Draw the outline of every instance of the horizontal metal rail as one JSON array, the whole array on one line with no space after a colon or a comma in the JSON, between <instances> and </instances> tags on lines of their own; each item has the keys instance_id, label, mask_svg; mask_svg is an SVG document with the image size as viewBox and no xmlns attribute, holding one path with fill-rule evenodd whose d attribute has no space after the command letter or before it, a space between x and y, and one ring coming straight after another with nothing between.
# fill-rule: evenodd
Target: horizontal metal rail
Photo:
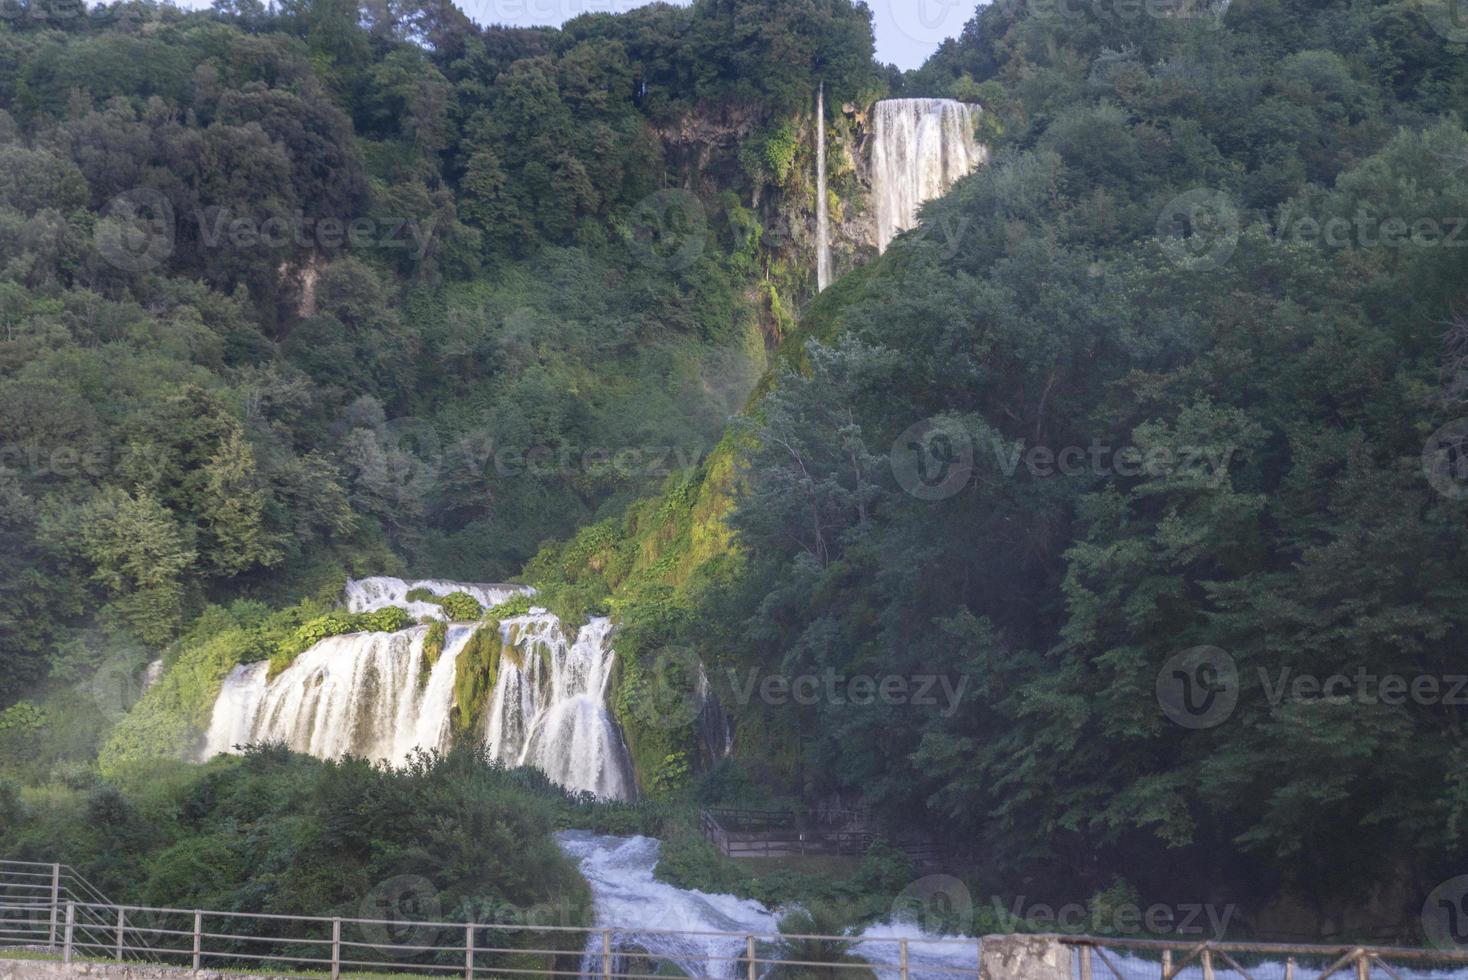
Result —
<instances>
[{"instance_id":1,"label":"horizontal metal rail","mask_svg":"<svg viewBox=\"0 0 1468 980\"><path fill-rule=\"evenodd\" d=\"M1403 980L1391 962L1398 965L1431 963L1443 968L1458 968L1468 964L1468 950L1444 950L1385 946L1267 943L1214 940L1197 942L1063 935L1055 937L1058 942L1077 951L1072 976L1082 980L1124 980L1139 980L1153 975L1161 980L1176 980L1183 971L1191 967L1201 972L1203 980L1216 980L1218 971L1234 974L1243 980L1255 980L1247 968L1234 957L1284 964L1284 980L1325 980L1348 971L1357 980L1369 980L1377 968L1391 980ZM1109 953L1156 954L1159 960L1138 965L1135 954L1129 962Z\"/></svg>"},{"instance_id":2,"label":"horizontal metal rail","mask_svg":"<svg viewBox=\"0 0 1468 980\"><path fill-rule=\"evenodd\" d=\"M195 969L256 968L281 977L371 973L430 977L461 976L465 978L572 977L587 980L655 980L666 975L664 964L674 964L695 980L711 975L756 980L776 967L823 968L833 977L897 977L903 980L979 977L980 941L973 939L927 939L688 930L634 929L279 915L268 913L207 911L69 900L63 902L62 961L142 961ZM277 935L257 935L260 924L276 924ZM398 929L403 943L376 938ZM689 940L703 940L704 949L690 945Z\"/></svg>"}]
</instances>

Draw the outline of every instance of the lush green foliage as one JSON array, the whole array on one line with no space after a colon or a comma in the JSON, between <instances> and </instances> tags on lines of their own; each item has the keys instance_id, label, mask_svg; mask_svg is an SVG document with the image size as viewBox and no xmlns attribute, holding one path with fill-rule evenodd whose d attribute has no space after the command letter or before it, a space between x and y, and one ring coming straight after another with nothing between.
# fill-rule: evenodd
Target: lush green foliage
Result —
<instances>
[{"instance_id":1,"label":"lush green foliage","mask_svg":"<svg viewBox=\"0 0 1468 980\"><path fill-rule=\"evenodd\" d=\"M38 0L0 26L0 547L8 556L0 595L1 705L48 677L51 655L94 623L130 642L162 648L210 602L245 596L283 604L313 590L325 573L427 573L485 580L512 576L542 543L619 510L704 454L764 367L761 294L747 291L781 249L789 270L797 245L760 240L750 229L807 208L799 186L763 188L741 172L739 143L690 148L681 132L723 115L762 130L787 127L821 76L837 98L862 99L877 90L868 10L847 0L719 0L578 18L561 31L478 29L450 6L220 3L209 13L123 2L73 18ZM688 228L667 228L658 191L693 186L701 195ZM781 280L780 291L808 287L809 277Z\"/></svg>"},{"instance_id":2,"label":"lush green foliage","mask_svg":"<svg viewBox=\"0 0 1468 980\"><path fill-rule=\"evenodd\" d=\"M549 836L575 807L545 782L505 772L469 749L419 760L395 772L357 760L322 762L274 748L255 748L242 757L223 757L204 766L161 769L121 790L105 783L63 792L14 794L0 783L0 852L9 859L68 860L114 900L159 906L233 910L282 916L413 917L435 920L583 925L591 918L586 884ZM314 937L314 925L282 923L294 938ZM496 965L541 967L544 960ZM523 945L544 949L544 935Z\"/></svg>"},{"instance_id":3,"label":"lush green foliage","mask_svg":"<svg viewBox=\"0 0 1468 980\"><path fill-rule=\"evenodd\" d=\"M355 614L336 612L315 618L298 627L290 636L279 643L270 658L270 674L272 678L285 670L304 652L327 638L354 633L371 632L393 633L406 629L415 622L406 611L398 607L389 606L375 611Z\"/></svg>"},{"instance_id":4,"label":"lush green foliage","mask_svg":"<svg viewBox=\"0 0 1468 980\"><path fill-rule=\"evenodd\" d=\"M490 609L485 615L489 618L501 620L519 616L527 615L534 604L532 596L522 593L517 594Z\"/></svg>"},{"instance_id":5,"label":"lush green foliage","mask_svg":"<svg viewBox=\"0 0 1468 980\"><path fill-rule=\"evenodd\" d=\"M569 605L607 604L623 616L632 658L667 649L695 650L738 717L740 763L809 799L854 793L895 821L977 845L986 881L1026 881L1076 899L1123 872L1146 894L1175 894L1179 879L1204 881L1252 907L1282 894L1317 908L1346 909L1359 886L1389 880L1420 897L1464 855L1459 717L1434 705L1338 698L1270 701L1280 674L1452 676L1468 615L1463 502L1430 486L1421 459L1428 435L1462 413L1461 357L1468 260L1440 238L1468 212L1463 182L1468 61L1429 22L1440 11L1405 3L1347 1L1292 5L1236 1L1222 19L1039 15L1020 3L985 6L966 34L905 85L958 94L985 91L996 160L924 212L928 232L900 241L882 262L840 284L813 307L783 371L742 426L726 473L706 472L538 557L529 572ZM821 698L809 705L741 699L731 682L747 675L940 676L966 685L954 709ZM1203 644L1226 649L1240 668L1239 705L1226 723L1199 731L1176 727L1160 711L1154 684L1170 657ZM966 479L940 500L920 500L900 485L909 428L928 419L962 447ZM1198 452L1205 466L1115 467L1109 455L1069 476L1024 454L1129 447L1119 460ZM1231 200L1239 233L1163 223L1172 199L1196 189ZM1371 913L1390 923L1415 922L1420 901ZM1334 218L1353 228L1348 241L1327 244L1317 230ZM1075 854L1087 854L1092 877L1074 879Z\"/></svg>"}]
</instances>

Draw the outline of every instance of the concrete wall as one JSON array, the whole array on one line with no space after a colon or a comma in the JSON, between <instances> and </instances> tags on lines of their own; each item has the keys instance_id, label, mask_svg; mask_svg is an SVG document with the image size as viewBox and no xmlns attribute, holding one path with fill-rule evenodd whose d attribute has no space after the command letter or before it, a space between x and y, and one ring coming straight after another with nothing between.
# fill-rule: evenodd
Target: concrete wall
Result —
<instances>
[{"instance_id":1,"label":"concrete wall","mask_svg":"<svg viewBox=\"0 0 1468 980\"><path fill-rule=\"evenodd\" d=\"M1074 980L1073 949L1060 943L1054 935L993 935L982 937L981 980Z\"/></svg>"}]
</instances>

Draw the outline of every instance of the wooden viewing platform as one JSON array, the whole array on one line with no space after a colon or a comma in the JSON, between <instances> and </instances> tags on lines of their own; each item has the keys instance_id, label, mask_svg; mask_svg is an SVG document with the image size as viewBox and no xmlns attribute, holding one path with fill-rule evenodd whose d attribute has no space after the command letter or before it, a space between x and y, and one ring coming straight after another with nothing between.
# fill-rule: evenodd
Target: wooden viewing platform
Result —
<instances>
[{"instance_id":1,"label":"wooden viewing platform","mask_svg":"<svg viewBox=\"0 0 1468 980\"><path fill-rule=\"evenodd\" d=\"M786 811L731 808L700 809L699 826L701 834L726 856L737 858L769 858L799 856L863 856L879 838L886 838L895 847L905 852L920 867L942 865L946 857L946 850L934 841L914 837L893 839L869 829L867 814L862 811L828 811L802 815Z\"/></svg>"}]
</instances>

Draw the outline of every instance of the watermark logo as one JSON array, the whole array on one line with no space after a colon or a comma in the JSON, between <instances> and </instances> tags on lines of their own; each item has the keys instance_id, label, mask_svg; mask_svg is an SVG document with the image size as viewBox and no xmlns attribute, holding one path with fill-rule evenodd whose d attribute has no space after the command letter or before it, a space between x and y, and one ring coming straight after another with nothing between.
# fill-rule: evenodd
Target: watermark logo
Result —
<instances>
[{"instance_id":1,"label":"watermark logo","mask_svg":"<svg viewBox=\"0 0 1468 980\"><path fill-rule=\"evenodd\" d=\"M1429 0L1426 6L1426 15L1433 29L1449 42L1461 44L1468 43L1468 0Z\"/></svg>"},{"instance_id":2,"label":"watermark logo","mask_svg":"<svg viewBox=\"0 0 1468 980\"><path fill-rule=\"evenodd\" d=\"M1231 200L1221 192L1206 188L1198 188L1184 193L1171 200L1160 214L1156 230L1157 238L1165 256L1175 265L1189 271L1208 271L1222 268L1234 254L1240 237L1240 217Z\"/></svg>"},{"instance_id":3,"label":"watermark logo","mask_svg":"<svg viewBox=\"0 0 1468 980\"><path fill-rule=\"evenodd\" d=\"M140 273L157 268L173 254L175 243L175 217L172 205L162 193L149 188L136 188L118 195L105 206L93 234L94 247L107 263L124 272Z\"/></svg>"},{"instance_id":4,"label":"watermark logo","mask_svg":"<svg viewBox=\"0 0 1468 980\"><path fill-rule=\"evenodd\" d=\"M1461 418L1448 423L1432 434L1425 444L1422 455L1423 472L1432 488L1448 500L1462 500L1468 497L1468 418Z\"/></svg>"},{"instance_id":5,"label":"watermark logo","mask_svg":"<svg viewBox=\"0 0 1468 980\"><path fill-rule=\"evenodd\" d=\"M441 937L442 908L437 889L427 878L416 875L403 875L382 882L364 897L358 916L363 921L357 924L364 943L371 945L377 953L396 958L408 958L418 955L421 947L435 946Z\"/></svg>"},{"instance_id":6,"label":"watermark logo","mask_svg":"<svg viewBox=\"0 0 1468 980\"><path fill-rule=\"evenodd\" d=\"M886 0L885 5L889 20L907 37L926 44L935 44L960 35L966 24L975 14L978 3L974 0Z\"/></svg>"},{"instance_id":7,"label":"watermark logo","mask_svg":"<svg viewBox=\"0 0 1468 980\"><path fill-rule=\"evenodd\" d=\"M1460 875L1440 884L1428 896L1423 906L1421 915L1424 931L1431 946L1446 950L1459 950L1468 948L1468 875Z\"/></svg>"},{"instance_id":8,"label":"watermark logo","mask_svg":"<svg viewBox=\"0 0 1468 980\"><path fill-rule=\"evenodd\" d=\"M973 474L974 464L974 442L957 420L938 418L922 421L907 429L894 441L889 458L894 476L899 486L916 498L926 501L940 501L955 495L967 485Z\"/></svg>"},{"instance_id":9,"label":"watermark logo","mask_svg":"<svg viewBox=\"0 0 1468 980\"><path fill-rule=\"evenodd\" d=\"M1217 647L1199 646L1171 657L1157 675L1155 685L1157 701L1168 718L1181 727L1198 730L1216 727L1229 719L1237 704L1240 687L1237 665L1227 652Z\"/></svg>"},{"instance_id":10,"label":"watermark logo","mask_svg":"<svg viewBox=\"0 0 1468 980\"><path fill-rule=\"evenodd\" d=\"M434 489L440 470L443 455L436 428L431 422L413 417L388 420L378 428L366 432L366 436L353 446L358 482L380 493L389 494L397 499L424 499Z\"/></svg>"},{"instance_id":11,"label":"watermark logo","mask_svg":"<svg viewBox=\"0 0 1468 980\"><path fill-rule=\"evenodd\" d=\"M693 651L680 647L663 647L656 652L643 675L644 682L633 705L633 712L643 723L655 728L676 729L690 724L702 711L707 683L701 662Z\"/></svg>"},{"instance_id":12,"label":"watermark logo","mask_svg":"<svg viewBox=\"0 0 1468 980\"><path fill-rule=\"evenodd\" d=\"M704 253L709 235L709 226L703 202L692 192L679 189L666 189L643 199L633 209L629 218L627 235L629 247L638 260L656 269L667 272L683 271L693 265Z\"/></svg>"},{"instance_id":13,"label":"watermark logo","mask_svg":"<svg viewBox=\"0 0 1468 980\"><path fill-rule=\"evenodd\" d=\"M112 721L119 720L141 699L148 685L149 665L144 663L144 655L140 647L126 645L121 649L117 649L106 655L88 682L89 692L101 715Z\"/></svg>"},{"instance_id":14,"label":"watermark logo","mask_svg":"<svg viewBox=\"0 0 1468 980\"><path fill-rule=\"evenodd\" d=\"M940 874L927 876L907 886L894 900L891 911L891 920L917 924L924 933L931 935L968 935L972 929L974 905L969 889L960 879Z\"/></svg>"}]
</instances>

